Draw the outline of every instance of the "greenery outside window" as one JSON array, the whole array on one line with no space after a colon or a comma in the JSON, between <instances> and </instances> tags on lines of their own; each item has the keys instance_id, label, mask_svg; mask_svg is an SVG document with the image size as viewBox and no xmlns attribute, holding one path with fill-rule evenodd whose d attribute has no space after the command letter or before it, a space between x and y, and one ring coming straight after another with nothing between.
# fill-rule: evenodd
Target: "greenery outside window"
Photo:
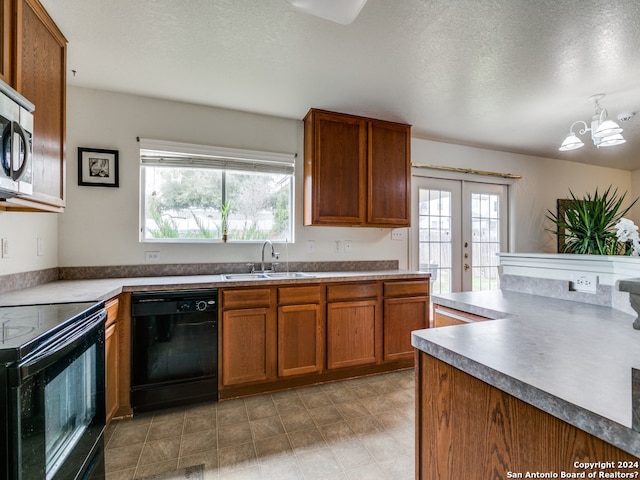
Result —
<instances>
[{"instance_id":1,"label":"greenery outside window","mask_svg":"<svg viewBox=\"0 0 640 480\"><path fill-rule=\"evenodd\" d=\"M293 241L294 155L233 149L140 139L141 176L140 209L140 240L144 242L197 242L220 241L223 236L223 211L228 207L226 241Z\"/></svg>"}]
</instances>

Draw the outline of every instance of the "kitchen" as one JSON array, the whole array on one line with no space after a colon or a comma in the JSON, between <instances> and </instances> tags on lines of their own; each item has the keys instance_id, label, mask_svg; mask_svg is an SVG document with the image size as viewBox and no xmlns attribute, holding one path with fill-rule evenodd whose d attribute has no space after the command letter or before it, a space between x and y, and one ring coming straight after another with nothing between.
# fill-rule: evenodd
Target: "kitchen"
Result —
<instances>
[{"instance_id":1,"label":"kitchen","mask_svg":"<svg viewBox=\"0 0 640 480\"><path fill-rule=\"evenodd\" d=\"M401 269L413 268L408 234L402 241L391 240L389 229L302 226L302 175L303 128L300 121L309 107L324 107L335 111L382 112L389 120L408 121L402 109L393 105L357 110L348 97L332 99L333 92L306 103L293 115L268 115L269 108L257 113L250 105L258 101L246 92L244 102L233 109L220 99L215 106L198 105L191 101L152 98L152 82L138 94L113 92L107 84L99 88L85 87L80 81L86 73L74 65L70 56L68 66L66 143L67 165L66 205L64 214L0 212L0 237L9 239L8 255L0 260L3 290L58 274L58 268L72 274L95 267L129 266L139 269L170 265L259 261L259 245L233 244L143 244L138 242L139 215L138 210L139 146L136 137L155 138L200 144L278 152L298 153L296 173L296 239L287 248L290 259L301 262L346 262L377 260L395 260ZM554 209L556 199L566 197L568 185L575 193L613 184L633 197L639 193L637 169L621 169L565 161L570 157L543 156L470 146L438 141L436 135L414 134L411 147L413 161L456 167L518 173L523 176L511 188L511 221L510 252L554 252L556 239L546 231L545 210ZM120 155L120 186L116 188L92 188L77 185L76 148L86 146L118 150ZM59 2L42 2L68 37L70 54L81 46L64 29L66 14ZM274 25L291 15L284 2L274 2L271 13L261 11L257 18L268 18ZM586 118L592 110L585 98L595 92L589 89L583 93L571 92L571 108L576 102L582 109L574 118ZM338 35L340 27L308 17L297 17L325 35ZM381 9L384 14L390 7L382 2L372 2L361 11L365 20L368 8ZM334 241L351 240L351 252L333 250ZM145 261L145 251L160 251L159 265ZM571 121L566 121L558 132L549 133L558 144ZM76 10L90 17L91 6L78 5ZM317 245L313 254L306 250L310 239ZM612 152L599 149L598 154L610 159ZM614 89L605 83L601 88L609 91L613 100ZM136 65L128 63L120 69L126 73ZM113 69L118 65L105 59L102 63ZM113 32L107 29L103 35L114 41ZM80 22L86 30L92 22ZM123 26L134 19L121 19ZM636 206L632 218L639 219ZM115 72L102 72L106 78ZM548 106L549 117L555 109ZM77 77L70 71L77 68ZM258 91L251 95L265 96Z\"/></svg>"}]
</instances>

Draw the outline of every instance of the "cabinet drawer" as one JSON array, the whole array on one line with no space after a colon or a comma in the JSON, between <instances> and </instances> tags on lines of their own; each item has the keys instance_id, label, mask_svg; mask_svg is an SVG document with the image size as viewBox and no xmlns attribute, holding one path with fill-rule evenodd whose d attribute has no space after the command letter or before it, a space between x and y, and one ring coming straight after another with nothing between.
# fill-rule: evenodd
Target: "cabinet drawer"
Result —
<instances>
[{"instance_id":1,"label":"cabinet drawer","mask_svg":"<svg viewBox=\"0 0 640 480\"><path fill-rule=\"evenodd\" d=\"M482 321L491 320L490 318L477 315L451 308L439 305L434 305L434 327L457 325Z\"/></svg>"},{"instance_id":2,"label":"cabinet drawer","mask_svg":"<svg viewBox=\"0 0 640 480\"><path fill-rule=\"evenodd\" d=\"M375 297L379 296L380 289L378 283L368 283L364 284L355 284L333 285L327 287L327 301L336 301L354 299L361 299Z\"/></svg>"},{"instance_id":3,"label":"cabinet drawer","mask_svg":"<svg viewBox=\"0 0 640 480\"><path fill-rule=\"evenodd\" d=\"M106 322L105 325L107 328L113 324L118 319L119 299L115 298L110 300L105 303L105 307L107 314Z\"/></svg>"},{"instance_id":4,"label":"cabinet drawer","mask_svg":"<svg viewBox=\"0 0 640 480\"><path fill-rule=\"evenodd\" d=\"M423 281L410 281L388 282L384 282L384 296L387 297L410 296L429 296L429 283L428 279Z\"/></svg>"},{"instance_id":5,"label":"cabinet drawer","mask_svg":"<svg viewBox=\"0 0 640 480\"><path fill-rule=\"evenodd\" d=\"M222 309L239 308L269 307L271 302L271 291L267 288L255 288L257 289L222 290Z\"/></svg>"},{"instance_id":6,"label":"cabinet drawer","mask_svg":"<svg viewBox=\"0 0 640 480\"><path fill-rule=\"evenodd\" d=\"M321 297L321 288L318 284L313 286L285 287L278 288L278 304L315 304L320 303Z\"/></svg>"}]
</instances>

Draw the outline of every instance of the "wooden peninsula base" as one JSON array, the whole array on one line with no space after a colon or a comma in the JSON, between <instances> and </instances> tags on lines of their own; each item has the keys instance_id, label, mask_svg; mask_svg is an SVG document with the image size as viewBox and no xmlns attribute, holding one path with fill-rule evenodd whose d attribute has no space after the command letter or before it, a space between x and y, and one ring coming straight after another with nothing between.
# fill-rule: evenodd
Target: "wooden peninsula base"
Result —
<instances>
[{"instance_id":1,"label":"wooden peninsula base","mask_svg":"<svg viewBox=\"0 0 640 480\"><path fill-rule=\"evenodd\" d=\"M425 353L416 351L416 479L457 480L523 478L638 478L638 465L639 459L593 436L461 371Z\"/></svg>"}]
</instances>

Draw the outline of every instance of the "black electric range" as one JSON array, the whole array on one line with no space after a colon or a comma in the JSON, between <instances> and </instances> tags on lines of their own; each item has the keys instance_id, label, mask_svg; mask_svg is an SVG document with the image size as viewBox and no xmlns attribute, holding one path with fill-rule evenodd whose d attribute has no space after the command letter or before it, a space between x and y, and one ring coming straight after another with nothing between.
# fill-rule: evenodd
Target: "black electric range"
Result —
<instances>
[{"instance_id":1,"label":"black electric range","mask_svg":"<svg viewBox=\"0 0 640 480\"><path fill-rule=\"evenodd\" d=\"M0 424L0 478L10 480L26 479L71 480L104 478L104 455L103 434L105 426L105 311L103 302L78 302L70 303L0 307L0 416L3 420Z\"/></svg>"},{"instance_id":2,"label":"black electric range","mask_svg":"<svg viewBox=\"0 0 640 480\"><path fill-rule=\"evenodd\" d=\"M81 320L93 314L103 308L103 302L79 302L71 303L0 307L0 363L12 363L23 359L39 346L45 343L74 322Z\"/></svg>"}]
</instances>

